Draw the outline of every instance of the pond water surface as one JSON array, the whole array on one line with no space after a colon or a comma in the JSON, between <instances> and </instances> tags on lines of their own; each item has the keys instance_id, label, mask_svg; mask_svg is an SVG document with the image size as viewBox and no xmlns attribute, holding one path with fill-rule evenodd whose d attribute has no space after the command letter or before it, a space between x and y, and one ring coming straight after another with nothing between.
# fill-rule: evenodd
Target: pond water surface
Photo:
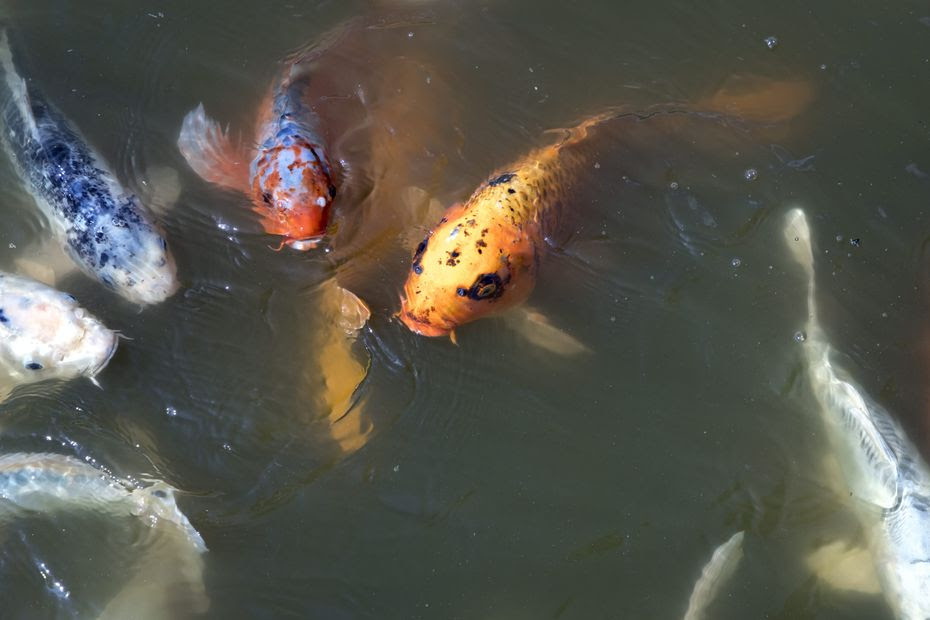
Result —
<instances>
[{"instance_id":1,"label":"pond water surface","mask_svg":"<svg viewBox=\"0 0 930 620\"><path fill-rule=\"evenodd\" d=\"M791 206L805 207L812 222L822 320L851 375L901 421L925 455L930 455L926 381L930 350L926 316L930 198L930 7L918 2L645 2L518 0L375 4L361 1L95 2L4 0L3 14L17 41L19 66L107 158L119 177L158 210L177 263L183 289L165 303L141 311L82 275L67 276L58 285L127 338L95 386L86 381L25 386L0 407L0 452L52 452L87 458L123 476L161 478L180 490L178 502L206 543L204 583L214 618L679 618L713 548L743 529L745 558L712 607L714 618L891 618L881 596L832 590L811 573L803 558L830 540L861 540L861 531L821 467L827 448L795 338L804 320L805 283L781 241L782 216ZM490 174L553 138L550 132L615 106L631 111L706 100L735 76L805 81L815 95L796 117L769 133L705 122L619 122L597 143L598 155L545 262L529 305L591 350L576 356L558 356L530 342L503 316L459 328L457 343L413 335L394 317L414 246L434 222L429 197L446 206L465 199ZM311 252L276 251L242 196L207 184L188 169L175 144L182 117L199 103L246 141L270 82L289 53L317 44L321 109L335 156L345 164L331 243ZM0 607L5 618L95 617L150 551L135 521L67 511L7 523L0 538ZM0 161L0 268L10 270L48 234L45 223L6 158ZM334 279L367 300L373 317L353 344L333 337L334 311L326 296ZM332 409L365 376L344 418ZM349 33L330 49L320 45L335 30Z\"/></svg>"}]
</instances>

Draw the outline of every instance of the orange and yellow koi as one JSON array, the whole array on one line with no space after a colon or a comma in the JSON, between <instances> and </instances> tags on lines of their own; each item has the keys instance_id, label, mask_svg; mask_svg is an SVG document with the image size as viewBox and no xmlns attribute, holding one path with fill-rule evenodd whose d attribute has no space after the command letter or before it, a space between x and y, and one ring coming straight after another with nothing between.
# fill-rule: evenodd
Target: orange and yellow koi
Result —
<instances>
[{"instance_id":1,"label":"orange and yellow koi","mask_svg":"<svg viewBox=\"0 0 930 620\"><path fill-rule=\"evenodd\" d=\"M559 142L534 151L484 182L465 203L450 207L440 221L416 249L401 301L400 320L414 332L428 336L454 335L454 328L488 315L499 313L523 302L533 290L547 237L555 232L563 205L571 201L581 171L592 163L595 150L587 139L593 129L626 115L616 110L592 117L567 132ZM693 114L738 118L766 128L798 116L814 98L810 84L802 80L786 81L743 78L696 105L658 106L646 115L664 117L673 128Z\"/></svg>"},{"instance_id":2,"label":"orange and yellow koi","mask_svg":"<svg viewBox=\"0 0 930 620\"><path fill-rule=\"evenodd\" d=\"M430 336L450 335L457 326L510 308L524 301L533 289L545 238L556 225L560 205L569 198L576 174L587 162L588 156L569 147L583 141L591 127L603 121L606 116L597 116L568 131L567 136L558 143L534 151L505 170L496 174L476 190L466 203L451 206L437 225L417 247L405 286L399 316L403 323L415 333Z\"/></svg>"}]
</instances>

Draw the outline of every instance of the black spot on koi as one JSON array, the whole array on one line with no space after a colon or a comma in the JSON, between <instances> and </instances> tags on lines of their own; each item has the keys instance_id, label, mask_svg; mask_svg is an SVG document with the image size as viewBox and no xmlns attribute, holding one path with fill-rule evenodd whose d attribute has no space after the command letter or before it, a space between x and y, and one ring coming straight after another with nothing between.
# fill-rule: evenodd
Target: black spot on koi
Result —
<instances>
[{"instance_id":1,"label":"black spot on koi","mask_svg":"<svg viewBox=\"0 0 930 620\"><path fill-rule=\"evenodd\" d=\"M517 176L513 173L504 173L497 177L488 181L488 185L493 187L505 183L507 183Z\"/></svg>"},{"instance_id":2,"label":"black spot on koi","mask_svg":"<svg viewBox=\"0 0 930 620\"><path fill-rule=\"evenodd\" d=\"M475 300L482 300L495 299L501 296L504 291L503 281L497 273L480 274L467 292L468 297Z\"/></svg>"},{"instance_id":3,"label":"black spot on koi","mask_svg":"<svg viewBox=\"0 0 930 620\"><path fill-rule=\"evenodd\" d=\"M418 275L422 274L423 270L421 262L423 255L426 251L431 234L430 232L418 245L415 251L414 258L413 256L412 270Z\"/></svg>"}]
</instances>

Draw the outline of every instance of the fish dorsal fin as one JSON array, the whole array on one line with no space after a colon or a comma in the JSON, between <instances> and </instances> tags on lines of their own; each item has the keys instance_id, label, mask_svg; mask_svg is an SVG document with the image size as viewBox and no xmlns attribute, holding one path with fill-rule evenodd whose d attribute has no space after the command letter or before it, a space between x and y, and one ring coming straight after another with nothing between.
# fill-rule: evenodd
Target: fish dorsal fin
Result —
<instances>
[{"instance_id":1,"label":"fish dorsal fin","mask_svg":"<svg viewBox=\"0 0 930 620\"><path fill-rule=\"evenodd\" d=\"M826 424L839 426L838 434L858 443L859 456L843 457L849 450L837 450L839 461L845 473L849 491L855 499L886 509L892 508L898 501L900 493L898 459L888 439L899 442L899 430L884 409L868 402L853 384L840 378L829 361L830 346L825 346L823 353L824 359L821 365L811 369L812 382L820 386L818 397L825 403L830 403L831 410L841 412L837 415L824 415Z\"/></svg>"}]
</instances>

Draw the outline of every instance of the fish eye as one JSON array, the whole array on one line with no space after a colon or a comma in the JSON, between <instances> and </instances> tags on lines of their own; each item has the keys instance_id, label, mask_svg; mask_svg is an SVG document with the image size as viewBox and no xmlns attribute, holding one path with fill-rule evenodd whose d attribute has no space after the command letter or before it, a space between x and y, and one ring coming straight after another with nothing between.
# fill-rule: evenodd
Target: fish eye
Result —
<instances>
[{"instance_id":1,"label":"fish eye","mask_svg":"<svg viewBox=\"0 0 930 620\"><path fill-rule=\"evenodd\" d=\"M480 300L496 298L503 294L503 283L498 273L480 274L468 292L468 297L476 300Z\"/></svg>"},{"instance_id":2,"label":"fish eye","mask_svg":"<svg viewBox=\"0 0 930 620\"><path fill-rule=\"evenodd\" d=\"M162 499L167 497L167 495L165 491L160 489L157 489L152 492L154 496Z\"/></svg>"},{"instance_id":3,"label":"fish eye","mask_svg":"<svg viewBox=\"0 0 930 620\"><path fill-rule=\"evenodd\" d=\"M457 295L462 297L466 296L468 291L463 287L458 287L456 293L457 291Z\"/></svg>"},{"instance_id":4,"label":"fish eye","mask_svg":"<svg viewBox=\"0 0 930 620\"><path fill-rule=\"evenodd\" d=\"M35 371L41 370L43 368L42 364L35 362L29 362L25 364L25 368Z\"/></svg>"},{"instance_id":5,"label":"fish eye","mask_svg":"<svg viewBox=\"0 0 930 620\"><path fill-rule=\"evenodd\" d=\"M266 204L271 205L272 203L272 195L268 192L264 192L262 195L262 199Z\"/></svg>"}]
</instances>

